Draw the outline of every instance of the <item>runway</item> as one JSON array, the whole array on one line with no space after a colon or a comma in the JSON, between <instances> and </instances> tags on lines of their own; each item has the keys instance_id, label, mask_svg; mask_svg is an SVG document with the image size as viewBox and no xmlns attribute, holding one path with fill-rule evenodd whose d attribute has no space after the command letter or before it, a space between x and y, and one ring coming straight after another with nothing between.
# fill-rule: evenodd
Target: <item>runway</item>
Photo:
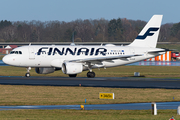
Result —
<instances>
[{"instance_id":1,"label":"runway","mask_svg":"<svg viewBox=\"0 0 180 120\"><path fill-rule=\"evenodd\" d=\"M165 78L163 79L157 78L153 78L135 77L113 77L109 78L103 77L90 78L82 77L73 78L65 77L31 77L29 78L17 76L1 76L0 79L0 84L5 85L27 85L46 86L79 86L81 83L81 86L86 87L102 87L121 88L156 88L175 89L180 89L180 79L169 79Z\"/></svg>"}]
</instances>

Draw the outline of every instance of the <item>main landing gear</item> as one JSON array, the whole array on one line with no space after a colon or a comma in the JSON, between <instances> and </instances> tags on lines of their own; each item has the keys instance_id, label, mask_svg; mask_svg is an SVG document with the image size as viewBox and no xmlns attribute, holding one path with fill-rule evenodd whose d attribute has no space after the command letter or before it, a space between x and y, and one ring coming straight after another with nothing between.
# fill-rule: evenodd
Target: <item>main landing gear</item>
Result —
<instances>
[{"instance_id":1,"label":"main landing gear","mask_svg":"<svg viewBox=\"0 0 180 120\"><path fill-rule=\"evenodd\" d=\"M27 74L26 72L25 77L30 77L30 73L31 67L27 67L29 68L25 68L27 69Z\"/></svg>"},{"instance_id":2,"label":"main landing gear","mask_svg":"<svg viewBox=\"0 0 180 120\"><path fill-rule=\"evenodd\" d=\"M87 73L87 77L90 78L94 78L95 77L95 73L92 71L92 67L91 63L87 63L88 65L89 72Z\"/></svg>"},{"instance_id":3,"label":"main landing gear","mask_svg":"<svg viewBox=\"0 0 180 120\"><path fill-rule=\"evenodd\" d=\"M88 72L87 75L88 78L94 78L95 77L95 73L93 72Z\"/></svg>"},{"instance_id":4,"label":"main landing gear","mask_svg":"<svg viewBox=\"0 0 180 120\"><path fill-rule=\"evenodd\" d=\"M95 73L93 72L88 72L87 75L88 78L94 78L95 77ZM69 77L76 77L78 75L76 74L69 74ZM27 72L26 74L28 74ZM30 75L30 74L29 73L29 75ZM26 77L27 77L27 76L26 75Z\"/></svg>"}]
</instances>

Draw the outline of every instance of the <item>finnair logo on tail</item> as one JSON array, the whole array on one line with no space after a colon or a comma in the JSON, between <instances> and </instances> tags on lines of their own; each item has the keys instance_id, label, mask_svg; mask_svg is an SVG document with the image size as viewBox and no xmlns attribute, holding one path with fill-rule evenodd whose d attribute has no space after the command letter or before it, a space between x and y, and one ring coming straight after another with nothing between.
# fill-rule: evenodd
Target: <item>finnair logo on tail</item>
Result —
<instances>
[{"instance_id":1,"label":"finnair logo on tail","mask_svg":"<svg viewBox=\"0 0 180 120\"><path fill-rule=\"evenodd\" d=\"M144 35L140 36L142 35L137 36L136 40L137 39L145 39L147 36L151 36L155 33L149 33L152 31L156 31L160 28L149 28Z\"/></svg>"}]
</instances>

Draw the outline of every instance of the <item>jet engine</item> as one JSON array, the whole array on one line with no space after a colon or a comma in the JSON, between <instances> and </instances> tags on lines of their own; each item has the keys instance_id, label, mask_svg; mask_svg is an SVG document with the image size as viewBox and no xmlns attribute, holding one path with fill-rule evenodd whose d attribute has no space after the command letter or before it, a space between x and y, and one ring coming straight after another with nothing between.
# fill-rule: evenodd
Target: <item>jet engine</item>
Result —
<instances>
[{"instance_id":1,"label":"jet engine","mask_svg":"<svg viewBox=\"0 0 180 120\"><path fill-rule=\"evenodd\" d=\"M62 72L65 74L74 74L81 73L83 71L83 67L82 63L78 63L68 62L67 63L63 63L62 66Z\"/></svg>"},{"instance_id":2,"label":"jet engine","mask_svg":"<svg viewBox=\"0 0 180 120\"><path fill-rule=\"evenodd\" d=\"M40 74L44 74L53 73L55 70L55 68L35 68L36 73Z\"/></svg>"}]
</instances>

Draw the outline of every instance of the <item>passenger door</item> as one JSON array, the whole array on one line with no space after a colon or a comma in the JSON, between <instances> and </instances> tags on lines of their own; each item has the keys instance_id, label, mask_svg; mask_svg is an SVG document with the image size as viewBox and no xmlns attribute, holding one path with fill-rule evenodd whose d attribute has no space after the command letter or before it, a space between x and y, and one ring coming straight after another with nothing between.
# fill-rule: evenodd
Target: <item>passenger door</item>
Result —
<instances>
[{"instance_id":1,"label":"passenger door","mask_svg":"<svg viewBox=\"0 0 180 120\"><path fill-rule=\"evenodd\" d=\"M29 47L29 59L33 59L31 60L35 59L34 47L33 49L33 47Z\"/></svg>"}]
</instances>

